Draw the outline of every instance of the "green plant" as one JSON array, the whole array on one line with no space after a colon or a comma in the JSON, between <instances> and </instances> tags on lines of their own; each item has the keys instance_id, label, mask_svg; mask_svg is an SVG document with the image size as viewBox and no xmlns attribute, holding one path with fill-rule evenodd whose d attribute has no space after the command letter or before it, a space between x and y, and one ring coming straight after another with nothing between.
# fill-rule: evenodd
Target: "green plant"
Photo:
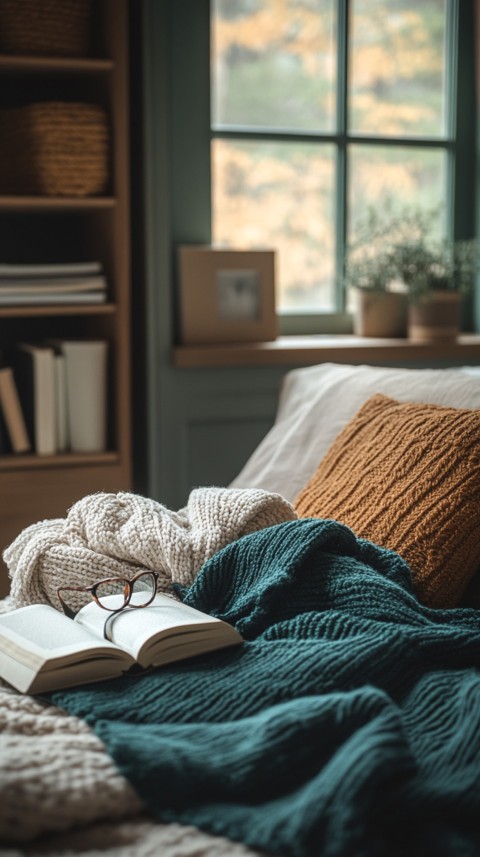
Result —
<instances>
[{"instance_id":1,"label":"green plant","mask_svg":"<svg viewBox=\"0 0 480 857\"><path fill-rule=\"evenodd\" d=\"M345 270L345 281L347 286L377 292L388 292L396 276L396 268L394 254L387 249L376 252L372 249L368 252L360 254L348 253Z\"/></svg>"},{"instance_id":2,"label":"green plant","mask_svg":"<svg viewBox=\"0 0 480 857\"><path fill-rule=\"evenodd\" d=\"M477 241L473 239L453 242L448 240L424 241L409 239L397 245L396 260L398 275L405 284L411 298L416 299L434 291L453 291L463 294L469 293L473 286L475 273L480 269L480 258Z\"/></svg>"},{"instance_id":3,"label":"green plant","mask_svg":"<svg viewBox=\"0 0 480 857\"><path fill-rule=\"evenodd\" d=\"M365 216L358 221L355 228L354 237L348 246L345 260L344 279L346 286L374 292L386 292L391 290L392 284L397 278L397 271L395 245L385 219L375 208L369 207Z\"/></svg>"},{"instance_id":4,"label":"green plant","mask_svg":"<svg viewBox=\"0 0 480 857\"><path fill-rule=\"evenodd\" d=\"M435 237L435 225L439 215L438 209L423 212L417 209L404 209L396 212L390 203L381 213L371 208L356 227L355 236L347 251L345 267L345 281L348 286L375 291L387 291L404 289L413 301L433 291L447 290L465 294L472 290L475 272L480 271L480 254L477 239L452 241Z\"/></svg>"}]
</instances>

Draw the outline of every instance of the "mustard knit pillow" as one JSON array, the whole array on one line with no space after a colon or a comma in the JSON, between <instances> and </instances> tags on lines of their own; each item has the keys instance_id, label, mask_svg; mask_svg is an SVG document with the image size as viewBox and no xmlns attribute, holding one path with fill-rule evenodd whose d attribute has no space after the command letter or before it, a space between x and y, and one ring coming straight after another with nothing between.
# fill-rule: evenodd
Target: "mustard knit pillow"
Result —
<instances>
[{"instance_id":1,"label":"mustard knit pillow","mask_svg":"<svg viewBox=\"0 0 480 857\"><path fill-rule=\"evenodd\" d=\"M378 393L369 399L339 434L312 477L298 496L294 505L299 517L332 518L344 523L358 536L394 550L406 560L411 569L414 588L420 600L431 607L453 607L457 605L469 582L480 565L480 410L457 409L427 404L400 403Z\"/></svg>"}]
</instances>

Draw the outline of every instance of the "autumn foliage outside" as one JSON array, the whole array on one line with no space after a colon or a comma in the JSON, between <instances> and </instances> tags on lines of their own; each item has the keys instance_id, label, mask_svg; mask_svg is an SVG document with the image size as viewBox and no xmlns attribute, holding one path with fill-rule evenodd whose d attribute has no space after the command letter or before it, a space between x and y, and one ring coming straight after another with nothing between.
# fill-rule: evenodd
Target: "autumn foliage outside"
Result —
<instances>
[{"instance_id":1,"label":"autumn foliage outside","mask_svg":"<svg viewBox=\"0 0 480 857\"><path fill-rule=\"evenodd\" d=\"M234 248L274 247L277 251L277 296L280 310L328 310L334 308L338 155L341 147L346 144L347 184L347 226L351 232L369 204L381 207L384 198L395 198L401 208L413 202L430 210L444 199L445 157L443 149L402 145L402 139L444 139L446 134L445 75L446 0L352 0L350 6L345 136L339 123L337 2L311 0L214 0L212 32L212 125L213 239L216 245ZM249 133L236 140L222 135L222 130L241 129Z\"/></svg>"}]
</instances>

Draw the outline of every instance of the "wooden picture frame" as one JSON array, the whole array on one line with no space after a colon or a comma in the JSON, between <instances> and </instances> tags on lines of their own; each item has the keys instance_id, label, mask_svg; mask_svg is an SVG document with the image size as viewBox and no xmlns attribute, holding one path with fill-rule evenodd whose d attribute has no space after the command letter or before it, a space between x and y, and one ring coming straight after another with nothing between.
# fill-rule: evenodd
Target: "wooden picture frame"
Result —
<instances>
[{"instance_id":1,"label":"wooden picture frame","mask_svg":"<svg viewBox=\"0 0 480 857\"><path fill-rule=\"evenodd\" d=\"M275 250L229 250L217 249L207 245L184 245L179 248L179 329L180 343L185 345L275 340L278 334L277 318L275 307Z\"/></svg>"}]
</instances>

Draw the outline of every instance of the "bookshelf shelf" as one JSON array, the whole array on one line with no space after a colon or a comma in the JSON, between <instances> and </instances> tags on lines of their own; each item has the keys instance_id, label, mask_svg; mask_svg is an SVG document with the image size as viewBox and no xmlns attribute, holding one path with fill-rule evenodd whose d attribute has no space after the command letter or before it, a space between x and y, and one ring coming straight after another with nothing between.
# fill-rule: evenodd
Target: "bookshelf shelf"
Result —
<instances>
[{"instance_id":1,"label":"bookshelf shelf","mask_svg":"<svg viewBox=\"0 0 480 857\"><path fill-rule=\"evenodd\" d=\"M13 211L17 210L23 212L46 211L84 211L115 208L117 201L114 197L100 197L82 198L60 197L22 196L4 196L0 195L0 211Z\"/></svg>"},{"instance_id":2,"label":"bookshelf shelf","mask_svg":"<svg viewBox=\"0 0 480 857\"><path fill-rule=\"evenodd\" d=\"M64 316L98 316L111 315L117 313L117 308L115 304L109 303L98 305L86 305L30 306L24 306L0 307L0 319L5 318L30 318Z\"/></svg>"},{"instance_id":3,"label":"bookshelf shelf","mask_svg":"<svg viewBox=\"0 0 480 857\"><path fill-rule=\"evenodd\" d=\"M22 72L55 73L61 74L70 73L75 75L108 74L114 69L114 62L110 59L98 59L82 58L76 59L48 57L13 56L0 56L0 73Z\"/></svg>"},{"instance_id":4,"label":"bookshelf shelf","mask_svg":"<svg viewBox=\"0 0 480 857\"><path fill-rule=\"evenodd\" d=\"M86 465L110 465L119 463L119 454L115 452L106 452L95 454L83 454L73 453L51 456L22 455L10 456L0 456L0 472L4 471L27 470L27 471L57 468L74 467L83 467Z\"/></svg>"},{"instance_id":5,"label":"bookshelf shelf","mask_svg":"<svg viewBox=\"0 0 480 857\"><path fill-rule=\"evenodd\" d=\"M108 286L108 302L103 304L69 304L0 306L0 365L8 366L8 355L18 342L40 342L51 339L108 341L107 426L107 451L93 454L66 452L45 457L31 453L7 454L3 445L0 457L0 553L24 528L42 519L64 517L72 504L89 493L131 490L130 293L129 127L128 0L98 0L92 6L92 47L89 56L77 58L0 55L0 108L47 100L96 102L107 111L110 131L109 178L105 195L80 197L48 196L0 191L0 263L27 264L100 261ZM7 570L0 559L0 598L9 591Z\"/></svg>"}]
</instances>

